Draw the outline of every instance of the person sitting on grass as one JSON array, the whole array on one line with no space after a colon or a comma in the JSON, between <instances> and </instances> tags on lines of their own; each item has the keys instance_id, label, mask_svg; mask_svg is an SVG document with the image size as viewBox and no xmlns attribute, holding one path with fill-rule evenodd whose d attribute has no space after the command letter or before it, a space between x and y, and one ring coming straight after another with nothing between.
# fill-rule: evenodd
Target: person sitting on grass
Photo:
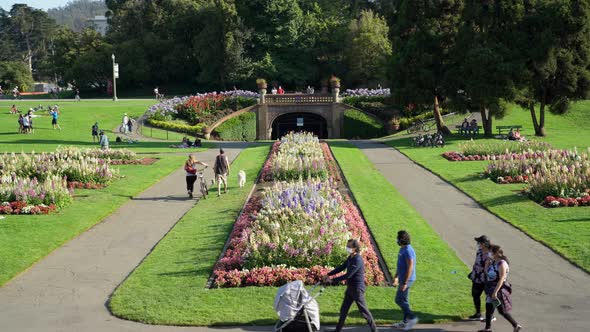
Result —
<instances>
[{"instance_id":1,"label":"person sitting on grass","mask_svg":"<svg viewBox=\"0 0 590 332\"><path fill-rule=\"evenodd\" d=\"M109 148L109 143L108 136L101 130L99 134L99 141L101 149L106 150L110 149Z\"/></svg>"},{"instance_id":2,"label":"person sitting on grass","mask_svg":"<svg viewBox=\"0 0 590 332\"><path fill-rule=\"evenodd\" d=\"M202 146L202 143L200 138L196 137L193 145L196 148L198 148Z\"/></svg>"},{"instance_id":3,"label":"person sitting on grass","mask_svg":"<svg viewBox=\"0 0 590 332\"><path fill-rule=\"evenodd\" d=\"M18 113L18 109L17 109L16 105L13 104L10 110L11 115L12 114L16 114Z\"/></svg>"},{"instance_id":4,"label":"person sitting on grass","mask_svg":"<svg viewBox=\"0 0 590 332\"><path fill-rule=\"evenodd\" d=\"M516 128L518 129L513 133L514 140L522 142L527 140L526 139L525 137L521 135L520 128Z\"/></svg>"}]
</instances>

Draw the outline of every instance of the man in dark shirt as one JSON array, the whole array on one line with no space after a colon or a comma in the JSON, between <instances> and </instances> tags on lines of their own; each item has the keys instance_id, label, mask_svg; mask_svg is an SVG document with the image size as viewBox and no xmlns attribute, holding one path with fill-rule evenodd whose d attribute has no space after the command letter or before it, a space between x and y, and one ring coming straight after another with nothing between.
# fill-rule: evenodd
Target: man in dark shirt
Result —
<instances>
[{"instance_id":1,"label":"man in dark shirt","mask_svg":"<svg viewBox=\"0 0 590 332\"><path fill-rule=\"evenodd\" d=\"M366 303L364 295L366 289L365 285L364 268L364 263L360 253L360 245L357 239L352 239L348 241L346 249L349 255L346 261L340 266L329 272L324 278L324 283L338 283L346 279L347 287L344 299L340 311L340 315L338 323L334 332L340 332L342 329L349 310L353 302L356 302L360 313L367 320L368 324L373 332L377 330L375 323ZM337 274L346 269L346 273L342 276L330 279L329 276Z\"/></svg>"},{"instance_id":2,"label":"man in dark shirt","mask_svg":"<svg viewBox=\"0 0 590 332\"><path fill-rule=\"evenodd\" d=\"M224 193L227 193L227 177L230 171L230 166L227 157L224 153L223 148L220 148L220 154L216 157L214 167L215 179L217 183L218 188L218 192L217 196L221 196L221 184L223 181L224 189Z\"/></svg>"}]
</instances>

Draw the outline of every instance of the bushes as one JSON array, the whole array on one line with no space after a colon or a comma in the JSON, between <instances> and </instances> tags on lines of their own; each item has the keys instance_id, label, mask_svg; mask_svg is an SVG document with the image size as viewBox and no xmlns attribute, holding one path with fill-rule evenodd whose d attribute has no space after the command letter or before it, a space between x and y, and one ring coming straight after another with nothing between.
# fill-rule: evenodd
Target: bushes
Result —
<instances>
[{"instance_id":1,"label":"bushes","mask_svg":"<svg viewBox=\"0 0 590 332\"><path fill-rule=\"evenodd\" d=\"M385 134L384 127L382 123L358 110L351 109L344 111L344 116L343 137L348 139L357 137L360 138L374 138L382 136Z\"/></svg>"},{"instance_id":2,"label":"bushes","mask_svg":"<svg viewBox=\"0 0 590 332\"><path fill-rule=\"evenodd\" d=\"M193 126L185 124L174 122L163 121L152 119L151 118L147 120L148 124L154 127L172 131L184 133L188 134L192 136L199 136L206 127L205 123L200 123Z\"/></svg>"},{"instance_id":3,"label":"bushes","mask_svg":"<svg viewBox=\"0 0 590 332\"><path fill-rule=\"evenodd\" d=\"M218 136L220 140L229 141L252 141L256 140L256 113L252 112L247 112L236 117L230 119L224 122L215 129L214 132L215 136Z\"/></svg>"}]
</instances>

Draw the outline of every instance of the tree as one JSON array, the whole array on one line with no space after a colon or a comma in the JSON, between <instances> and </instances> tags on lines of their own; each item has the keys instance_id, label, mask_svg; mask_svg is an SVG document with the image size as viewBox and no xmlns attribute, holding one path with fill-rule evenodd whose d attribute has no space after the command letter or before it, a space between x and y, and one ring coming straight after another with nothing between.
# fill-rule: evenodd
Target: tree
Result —
<instances>
[{"instance_id":1,"label":"tree","mask_svg":"<svg viewBox=\"0 0 590 332\"><path fill-rule=\"evenodd\" d=\"M479 111L481 115L485 136L492 136L492 117L502 118L506 110L506 102L515 99L515 83L523 68L522 58L519 54L522 46L517 34L517 27L524 12L523 2L517 1L467 1L462 12L461 21L456 43L452 52L452 62L451 67L447 74L447 79L449 90L452 94L452 106L461 110Z\"/></svg>"},{"instance_id":2,"label":"tree","mask_svg":"<svg viewBox=\"0 0 590 332\"><path fill-rule=\"evenodd\" d=\"M66 6L54 8L48 10L48 15L55 20L57 24L66 26L75 32L80 32L88 26L87 20L98 15L104 15L107 10L105 3L105 1L93 0L78 0L69 2Z\"/></svg>"},{"instance_id":3,"label":"tree","mask_svg":"<svg viewBox=\"0 0 590 332\"><path fill-rule=\"evenodd\" d=\"M349 82L353 84L358 83L368 86L371 83L378 83L385 79L385 72L383 69L385 65L392 53L391 44L388 38L389 28L383 18L375 14L370 10L363 10L359 18L350 22L347 39L348 41L345 56L348 67L348 74Z\"/></svg>"},{"instance_id":4,"label":"tree","mask_svg":"<svg viewBox=\"0 0 590 332\"><path fill-rule=\"evenodd\" d=\"M523 75L522 85L519 92L518 103L526 109L530 111L536 136L545 136L545 110L548 105L551 112L561 114L566 112L572 100L582 99L587 97L590 86L590 4L587 0L555 0L549 1L544 0L529 3L520 30L523 34L522 39L528 41L522 49L522 54L526 59L526 69ZM539 104L539 114L537 119L536 108Z\"/></svg>"},{"instance_id":5,"label":"tree","mask_svg":"<svg viewBox=\"0 0 590 332\"><path fill-rule=\"evenodd\" d=\"M23 4L14 4L10 12L10 34L17 47L17 51L21 54L23 60L28 63L29 69L32 74L33 70L34 59L38 60L47 55L48 43L50 39L51 35L55 28L55 22L48 17L47 13L41 10L35 9Z\"/></svg>"},{"instance_id":6,"label":"tree","mask_svg":"<svg viewBox=\"0 0 590 332\"><path fill-rule=\"evenodd\" d=\"M440 1L434 0L421 1L407 0L395 0L390 10L394 11L392 15L394 24L392 28L394 54L391 69L392 88L396 100L403 105L413 103L433 105L433 111L437 129L446 134L451 133L443 120L439 107L439 99L447 93L447 77L452 65L451 58L451 51L456 47L455 42L457 35L463 1L459 0Z\"/></svg>"},{"instance_id":7,"label":"tree","mask_svg":"<svg viewBox=\"0 0 590 332\"><path fill-rule=\"evenodd\" d=\"M9 86L11 88L18 86L21 91L26 91L30 89L33 85L33 79L29 70L28 69L26 64L22 62L18 62L0 61L0 85L8 90Z\"/></svg>"}]
</instances>

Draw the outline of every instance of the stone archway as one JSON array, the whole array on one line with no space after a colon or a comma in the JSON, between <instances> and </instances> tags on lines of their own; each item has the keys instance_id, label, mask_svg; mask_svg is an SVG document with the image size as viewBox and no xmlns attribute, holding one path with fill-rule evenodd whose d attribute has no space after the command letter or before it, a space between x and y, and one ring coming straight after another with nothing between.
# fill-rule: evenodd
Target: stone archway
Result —
<instances>
[{"instance_id":1,"label":"stone archway","mask_svg":"<svg viewBox=\"0 0 590 332\"><path fill-rule=\"evenodd\" d=\"M329 138L328 129L328 122L323 116L309 112L292 112L277 116L272 123L271 139L275 140L281 137L291 131L303 131L312 132L321 139Z\"/></svg>"}]
</instances>

